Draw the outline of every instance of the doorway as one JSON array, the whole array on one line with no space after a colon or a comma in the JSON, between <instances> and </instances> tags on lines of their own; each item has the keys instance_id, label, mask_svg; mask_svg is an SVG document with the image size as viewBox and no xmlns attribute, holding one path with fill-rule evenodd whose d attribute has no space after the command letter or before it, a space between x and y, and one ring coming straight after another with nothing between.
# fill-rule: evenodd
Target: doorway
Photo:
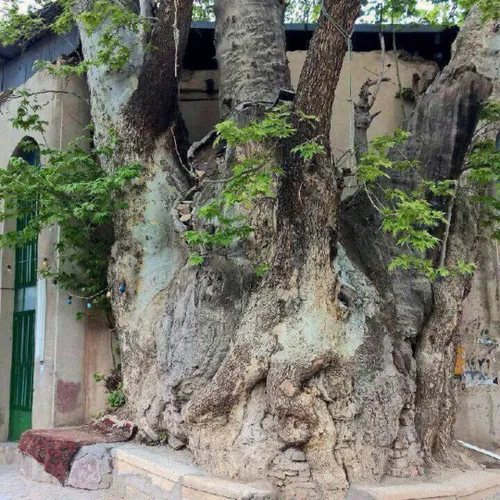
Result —
<instances>
[{"instance_id":1,"label":"doorway","mask_svg":"<svg viewBox=\"0 0 500 500\"><path fill-rule=\"evenodd\" d=\"M37 238L35 237L27 243L15 249L14 306L10 400L9 441L17 441L23 432L31 428L32 424L32 412L35 336L36 283L37 279ZM22 214L16 221L16 230L21 231L25 228L36 212L36 204L18 201L18 206L23 209ZM32 165L39 165L39 153L38 148L29 148L29 150L19 154L26 162Z\"/></svg>"}]
</instances>

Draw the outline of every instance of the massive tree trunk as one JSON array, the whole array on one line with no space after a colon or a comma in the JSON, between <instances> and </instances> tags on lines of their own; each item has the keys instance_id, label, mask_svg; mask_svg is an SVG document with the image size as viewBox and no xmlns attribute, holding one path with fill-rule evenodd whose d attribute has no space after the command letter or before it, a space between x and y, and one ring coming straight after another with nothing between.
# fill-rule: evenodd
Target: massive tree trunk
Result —
<instances>
[{"instance_id":1,"label":"massive tree trunk","mask_svg":"<svg viewBox=\"0 0 500 500\"><path fill-rule=\"evenodd\" d=\"M326 18L321 18L301 76L294 108L321 118L315 129L298 124L294 144L320 136L327 152L308 165L285 150L285 175L278 192L274 251L268 272L252 291L241 315L229 351L217 372L207 385L190 399L183 411L197 460L220 472L244 479L266 477L282 490L305 491L331 498L342 494L347 484L343 468L336 460L333 449L336 438L336 430L318 385L322 373L337 364L344 355L345 340L342 336L337 304L337 282L332 266L336 245L336 210L339 194L328 144L333 98L346 48L346 40ZM344 30L350 31L359 9L357 1L326 2L333 17L340 20ZM330 60L330 65L320 65L321 60Z\"/></svg>"},{"instance_id":2,"label":"massive tree trunk","mask_svg":"<svg viewBox=\"0 0 500 500\"><path fill-rule=\"evenodd\" d=\"M364 377L371 372L370 388L375 384L382 388L383 401L392 400L393 404L384 404L384 418L393 423L392 441L388 440L389 472L394 475L416 474L423 463L432 465L437 461L443 464L456 465L468 460L453 448L454 402L453 367L456 354L456 334L463 300L468 291L469 277L463 276L429 283L425 278L401 272L387 273L387 267L392 257L398 253L391 238L379 234L380 218L365 195L361 194L345 201L341 215L342 239L350 262L362 269L377 291L378 302L375 314L365 323L372 340L363 342L362 351L377 343L385 345L385 361L376 353L369 353L370 364L363 366ZM479 109L491 93L489 64L494 65L490 39L483 34L493 30L493 23L483 27L478 20L479 12L475 11L469 17L457 39L451 61L419 101L409 124L410 138L397 154L421 161L421 174L428 179L459 179L467 150L471 142L477 122ZM449 200L434 200L445 213L451 211L451 230L444 248L446 264L452 266L460 259L470 262L476 261L478 209L466 201L462 178L453 206ZM411 188L414 179L403 176L393 181L400 187ZM365 404L362 413L375 411ZM439 236L447 234L443 229ZM435 256L436 264L441 256Z\"/></svg>"},{"instance_id":3,"label":"massive tree trunk","mask_svg":"<svg viewBox=\"0 0 500 500\"><path fill-rule=\"evenodd\" d=\"M185 157L181 147L184 129L178 106L178 78L190 28L192 0L172 1L161 3L151 35L133 32L123 28L120 33L123 41L130 51L129 62L120 71L111 71L105 66L90 67L87 77L91 95L92 120L95 127L94 139L98 146L105 142L113 129L119 140L118 147L111 161L105 161L104 168L111 170L122 163L139 162L142 166L142 177L127 190L125 200L129 206L115 217L115 242L109 274L109 284L113 293L112 304L120 344L125 388L133 416L138 419L145 434L155 437L154 431L149 429L149 421L154 422L156 428L162 428L161 414L164 408L163 389L159 383L157 357L162 345L162 337L153 323L165 307L164 292L177 271L185 265L187 257L182 238L177 231L170 210L175 201L191 187L191 180L184 167ZM106 24L89 34L80 26L83 52L86 59L94 59L99 49L99 39ZM146 11L149 2L129 2L130 7L136 11ZM146 40L160 50L146 50ZM86 2L76 3L75 9L88 7ZM125 293L119 292L119 284L126 284Z\"/></svg>"},{"instance_id":4,"label":"massive tree trunk","mask_svg":"<svg viewBox=\"0 0 500 500\"><path fill-rule=\"evenodd\" d=\"M213 254L202 267L189 266L182 234L188 227L177 218L177 206L190 192L189 205L196 206L207 194L195 193L192 168L201 160L212 177L224 175L236 155L230 149L213 151L200 144L185 156L177 98L178 72L189 30L191 1L162 2L151 42L160 49L145 53L136 34L128 33L132 57L126 68L113 74L97 67L88 72L97 142L113 127L122 141L112 163L141 161L144 175L125 195L129 206L116 219L116 241L110 273L114 311L120 338L127 408L140 427L140 436L151 441L167 440L172 446L188 446L200 463L219 474L245 480L268 479L282 492L307 491L310 498L342 498L349 481L378 478L388 473L399 475L419 474L423 465L421 445L429 461L449 444L453 417L449 400L440 411L446 422L435 433L430 427L429 412L444 395L451 399L450 364L454 354L453 337L466 284L464 280L433 284L421 277L386 271L391 256L397 251L391 239L380 234L378 216L362 194L345 202L339 213L340 189L329 146L332 103L346 49L345 38L327 17L321 16L301 77L294 104L296 110L319 116L314 128L297 122L297 134L283 150L284 176L278 187L276 205L257 212L255 239L232 247L228 255ZM219 0L216 5L221 107L223 114L243 124L276 102L281 90L290 86L285 54L282 2L275 0ZM490 93L490 85L481 72L458 61L459 44L452 62L419 103L409 129L415 133L405 147L406 153L421 160L429 177L457 177L476 122L479 105ZM474 232L464 233L468 213L457 202L448 247L449 261L461 252L474 258ZM325 8L346 33L351 30L360 6L356 0L325 0ZM317 137L325 147L325 153L306 163L289 151L295 144ZM260 280L252 276L252 264L263 251L271 266ZM81 34L85 57L95 55L97 35ZM461 41L477 36L477 24L470 23L461 36ZM490 57L480 43L468 59ZM118 284L125 283L126 293L118 293ZM342 244L337 243L340 224Z\"/></svg>"}]
</instances>

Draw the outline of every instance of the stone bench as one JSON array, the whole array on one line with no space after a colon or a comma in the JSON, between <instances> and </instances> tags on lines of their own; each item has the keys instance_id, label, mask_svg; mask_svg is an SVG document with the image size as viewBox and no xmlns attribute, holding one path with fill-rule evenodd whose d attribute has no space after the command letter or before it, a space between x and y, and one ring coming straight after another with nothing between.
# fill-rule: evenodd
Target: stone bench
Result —
<instances>
[{"instance_id":1,"label":"stone bench","mask_svg":"<svg viewBox=\"0 0 500 500\"><path fill-rule=\"evenodd\" d=\"M276 495L269 483L259 483L245 484L212 476L193 465L189 457L183 454L164 447L158 448L148 448L143 446L129 445L124 445L114 448L112 452L114 468L113 475L113 493L127 499L154 499L159 498L177 500L185 499L210 500L244 499L261 500L275 499Z\"/></svg>"},{"instance_id":2,"label":"stone bench","mask_svg":"<svg viewBox=\"0 0 500 500\"><path fill-rule=\"evenodd\" d=\"M83 482L88 485L84 489L97 489L109 487L111 470L111 451L113 444L127 441L135 435L136 428L133 424L110 417L104 417L85 426L35 430L30 430L23 433L19 445L19 449L22 453L20 470L22 474L33 480L47 482L57 481L62 484L76 487Z\"/></svg>"}]
</instances>

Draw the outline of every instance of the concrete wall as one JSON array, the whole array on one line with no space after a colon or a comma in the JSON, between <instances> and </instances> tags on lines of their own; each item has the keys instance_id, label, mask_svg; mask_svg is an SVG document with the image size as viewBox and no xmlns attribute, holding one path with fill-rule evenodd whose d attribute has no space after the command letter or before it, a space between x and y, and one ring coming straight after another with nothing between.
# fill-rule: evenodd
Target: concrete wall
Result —
<instances>
[{"instance_id":1,"label":"concrete wall","mask_svg":"<svg viewBox=\"0 0 500 500\"><path fill-rule=\"evenodd\" d=\"M33 404L33 427L37 428L79 424L89 415L88 400L101 402L104 388L86 383L90 369L103 372L110 368L109 358L95 353L95 349L101 349L98 339L108 334L106 330L98 337L94 326L88 325L86 320L76 321L76 312L86 310L83 300L74 299L72 305L65 304L69 292L56 288L48 279L43 356L38 355L35 360ZM55 90L62 93L43 94L38 96L38 103L42 105L41 118L48 122L45 137L48 146L62 148L81 135L84 128L89 122L89 108L86 102L87 90L85 82L77 78L60 79L38 71L23 87L33 92L44 90ZM14 251L4 248L0 253L1 274L0 279L0 441L7 440L8 433L11 353L12 345L13 294L14 275L13 271ZM0 168L6 168L10 158L19 143L27 135L22 131L13 129L8 120L16 108L16 100L9 100L0 106ZM54 249L58 236L58 227L50 227L42 232L38 241L38 267L46 258L49 266L58 267L58 256ZM98 361L88 358L86 345L89 336L97 342L93 352ZM2 231L15 227L15 221L7 221L0 226ZM29 134L39 145L43 146L43 137L39 134ZM98 403L91 403L92 408Z\"/></svg>"},{"instance_id":2,"label":"concrete wall","mask_svg":"<svg viewBox=\"0 0 500 500\"><path fill-rule=\"evenodd\" d=\"M94 373L107 374L114 365L115 362L119 362L119 356L115 351L116 344L114 334L109 328L106 318L102 315L88 319L86 324L85 345L85 358L84 363L85 369L84 380L86 400L85 405L85 421L90 420L94 414L104 410L107 404L107 400L103 382L96 383L94 379Z\"/></svg>"},{"instance_id":3,"label":"concrete wall","mask_svg":"<svg viewBox=\"0 0 500 500\"><path fill-rule=\"evenodd\" d=\"M480 244L480 250L478 266L469 296L465 299L461 326L459 331L460 341L455 369L459 404L456 427L457 438L496 453L500 453L500 394L498 378L500 374L500 250L497 243L482 237ZM486 457L477 455L477 459L487 461Z\"/></svg>"},{"instance_id":4,"label":"concrete wall","mask_svg":"<svg viewBox=\"0 0 500 500\"><path fill-rule=\"evenodd\" d=\"M192 141L199 141L220 119L219 108L216 94L210 95L206 93L206 79L212 79L218 89L218 72L214 71L184 71L181 78L181 109ZM398 89L395 59L392 51L385 54L385 76L391 80L383 83L373 110L382 112L373 122L368 134L370 138L389 133L402 124L403 118L401 100L394 98ZM349 146L349 116L350 110L348 86L349 78L349 62L346 54L337 90L332 120L331 139L334 152L338 158ZM370 52L354 52L351 66L352 88L353 99L357 100L360 88L368 77L375 78L379 72L381 63L379 50ZM399 60L400 79L403 87L412 87L414 73L418 74L422 82L435 73L435 65L422 60L408 61ZM287 54L291 74L292 86L296 88L306 56L306 51L294 51ZM411 111L411 104L405 103L405 112L408 117Z\"/></svg>"}]
</instances>

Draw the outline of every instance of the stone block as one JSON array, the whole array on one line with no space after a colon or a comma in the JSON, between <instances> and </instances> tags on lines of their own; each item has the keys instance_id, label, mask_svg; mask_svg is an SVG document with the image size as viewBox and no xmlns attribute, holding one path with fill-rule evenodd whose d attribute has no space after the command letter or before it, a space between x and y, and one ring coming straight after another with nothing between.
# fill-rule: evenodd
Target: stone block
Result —
<instances>
[{"instance_id":1,"label":"stone block","mask_svg":"<svg viewBox=\"0 0 500 500\"><path fill-rule=\"evenodd\" d=\"M280 470L271 470L268 472L268 476L274 477L280 479L285 479L286 476L284 472Z\"/></svg>"},{"instance_id":2,"label":"stone block","mask_svg":"<svg viewBox=\"0 0 500 500\"><path fill-rule=\"evenodd\" d=\"M179 450L186 447L186 444L182 441L174 436L170 435L169 434L167 442L169 446L175 450Z\"/></svg>"},{"instance_id":3,"label":"stone block","mask_svg":"<svg viewBox=\"0 0 500 500\"><path fill-rule=\"evenodd\" d=\"M105 489L110 487L112 482L112 461L111 452L112 446L102 445L91 445L82 447L75 456L71 465L70 473L66 483L69 486L80 489L93 490Z\"/></svg>"},{"instance_id":4,"label":"stone block","mask_svg":"<svg viewBox=\"0 0 500 500\"><path fill-rule=\"evenodd\" d=\"M392 459L390 465L393 468L397 468L397 469L401 468L405 468L408 467L408 460L406 457L402 457L400 458Z\"/></svg>"},{"instance_id":5,"label":"stone block","mask_svg":"<svg viewBox=\"0 0 500 500\"><path fill-rule=\"evenodd\" d=\"M177 483L184 475L191 474L198 474L199 470L195 466L177 461L173 457L173 452L169 453L167 449L163 450L161 454L152 449L133 445L129 446L122 446L114 448L113 453L115 460L123 462L138 469L164 478Z\"/></svg>"},{"instance_id":6,"label":"stone block","mask_svg":"<svg viewBox=\"0 0 500 500\"><path fill-rule=\"evenodd\" d=\"M60 484L58 480L53 476L49 474L44 470L44 466L38 462L33 458L25 453L21 453L19 468L20 473L29 480L39 482L58 485Z\"/></svg>"},{"instance_id":7,"label":"stone block","mask_svg":"<svg viewBox=\"0 0 500 500\"><path fill-rule=\"evenodd\" d=\"M235 499L251 498L257 500L273 499L275 495L271 485L264 487L260 484L258 488L250 485L211 476L199 475L185 476L183 480L183 485L187 487L217 496L226 498Z\"/></svg>"},{"instance_id":8,"label":"stone block","mask_svg":"<svg viewBox=\"0 0 500 500\"><path fill-rule=\"evenodd\" d=\"M0 465L19 464L21 459L21 453L18 448L18 442L5 442L0 444Z\"/></svg>"},{"instance_id":9,"label":"stone block","mask_svg":"<svg viewBox=\"0 0 500 500\"><path fill-rule=\"evenodd\" d=\"M306 457L305 453L301 450L294 450L291 456L292 461L296 461L301 462L306 461Z\"/></svg>"},{"instance_id":10,"label":"stone block","mask_svg":"<svg viewBox=\"0 0 500 500\"><path fill-rule=\"evenodd\" d=\"M182 488L182 499L191 500L224 500L228 497L224 497L208 493L198 490L184 486Z\"/></svg>"},{"instance_id":11,"label":"stone block","mask_svg":"<svg viewBox=\"0 0 500 500\"><path fill-rule=\"evenodd\" d=\"M475 471L468 471L448 477L445 481L427 482L409 480L397 485L378 486L368 485L351 485L346 498L350 500L367 500L371 499L384 500L409 500L420 499L445 500L454 499L473 500L496 498L500 497L500 476L499 472Z\"/></svg>"}]
</instances>

